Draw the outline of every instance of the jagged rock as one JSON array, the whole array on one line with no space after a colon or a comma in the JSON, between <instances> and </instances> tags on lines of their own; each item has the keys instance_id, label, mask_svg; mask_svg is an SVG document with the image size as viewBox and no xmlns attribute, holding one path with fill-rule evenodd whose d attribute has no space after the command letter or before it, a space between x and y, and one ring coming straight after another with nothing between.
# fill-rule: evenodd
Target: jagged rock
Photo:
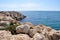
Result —
<instances>
[{"instance_id":1,"label":"jagged rock","mask_svg":"<svg viewBox=\"0 0 60 40\"><path fill-rule=\"evenodd\" d=\"M33 30L34 26L32 23L29 22L25 22L27 23L23 23L29 25L31 30L32 28Z\"/></svg>"},{"instance_id":2,"label":"jagged rock","mask_svg":"<svg viewBox=\"0 0 60 40\"><path fill-rule=\"evenodd\" d=\"M2 23L7 24L9 25L11 23L8 21L0 21L0 24L4 24Z\"/></svg>"},{"instance_id":3,"label":"jagged rock","mask_svg":"<svg viewBox=\"0 0 60 40\"><path fill-rule=\"evenodd\" d=\"M33 40L45 40L45 36L41 34L37 33L33 36Z\"/></svg>"},{"instance_id":4,"label":"jagged rock","mask_svg":"<svg viewBox=\"0 0 60 40\"><path fill-rule=\"evenodd\" d=\"M10 21L15 20L11 17L4 14L6 13L2 14L4 13L0 13L0 20L3 21Z\"/></svg>"},{"instance_id":5,"label":"jagged rock","mask_svg":"<svg viewBox=\"0 0 60 40\"><path fill-rule=\"evenodd\" d=\"M19 25L21 24L22 23L18 21L20 21L26 17L27 16L25 16L18 12L14 11L0 11L0 29L4 29L10 25L16 25L14 24Z\"/></svg>"},{"instance_id":6,"label":"jagged rock","mask_svg":"<svg viewBox=\"0 0 60 40\"><path fill-rule=\"evenodd\" d=\"M38 25L33 28L36 29L36 31L40 33L43 29L43 26L42 25Z\"/></svg>"},{"instance_id":7,"label":"jagged rock","mask_svg":"<svg viewBox=\"0 0 60 40\"><path fill-rule=\"evenodd\" d=\"M24 34L12 35L11 32L3 30L0 30L0 40L33 40L26 34Z\"/></svg>"},{"instance_id":8,"label":"jagged rock","mask_svg":"<svg viewBox=\"0 0 60 40\"><path fill-rule=\"evenodd\" d=\"M52 39L53 40L60 40L60 32L52 32L54 33L50 32L53 34L50 35Z\"/></svg>"},{"instance_id":9,"label":"jagged rock","mask_svg":"<svg viewBox=\"0 0 60 40\"><path fill-rule=\"evenodd\" d=\"M30 37L33 37L37 32L37 30L35 29L30 29L28 34L29 34Z\"/></svg>"},{"instance_id":10,"label":"jagged rock","mask_svg":"<svg viewBox=\"0 0 60 40\"><path fill-rule=\"evenodd\" d=\"M0 40L10 40L11 36L11 32L3 30L0 30Z\"/></svg>"},{"instance_id":11,"label":"jagged rock","mask_svg":"<svg viewBox=\"0 0 60 40\"><path fill-rule=\"evenodd\" d=\"M49 33L52 29L51 27L46 27L46 29Z\"/></svg>"},{"instance_id":12,"label":"jagged rock","mask_svg":"<svg viewBox=\"0 0 60 40\"><path fill-rule=\"evenodd\" d=\"M10 22L8 21L0 21L0 29L2 28L6 28L9 24L10 26Z\"/></svg>"},{"instance_id":13,"label":"jagged rock","mask_svg":"<svg viewBox=\"0 0 60 40\"><path fill-rule=\"evenodd\" d=\"M28 35L24 34L19 34L17 35L13 35L11 40L31 40L31 39Z\"/></svg>"},{"instance_id":14,"label":"jagged rock","mask_svg":"<svg viewBox=\"0 0 60 40\"><path fill-rule=\"evenodd\" d=\"M45 27L36 26L32 29L30 29L30 25L26 24L22 25L21 25L17 27L16 26L17 30L16 29L17 33L22 33L20 34L12 35L11 32L3 30L0 30L0 40L60 40L60 31L49 28L51 27L47 27L43 26ZM41 32L38 32L39 29ZM45 29L40 29L43 28ZM38 30L37 31L37 29L38 29ZM23 33L25 34L22 34ZM29 36L30 36L30 37L29 38ZM31 37L32 37L32 38L31 39Z\"/></svg>"},{"instance_id":15,"label":"jagged rock","mask_svg":"<svg viewBox=\"0 0 60 40\"><path fill-rule=\"evenodd\" d=\"M13 19L19 21L25 18L27 16L25 16L18 12L14 11L0 11L0 13L1 17L0 18L4 18L5 20L5 18L9 18L10 20ZM6 19L6 20L7 20L8 19Z\"/></svg>"},{"instance_id":16,"label":"jagged rock","mask_svg":"<svg viewBox=\"0 0 60 40\"><path fill-rule=\"evenodd\" d=\"M16 28L16 32L19 33L28 33L28 32L30 28L30 26L26 24L25 25L21 25L17 27Z\"/></svg>"},{"instance_id":17,"label":"jagged rock","mask_svg":"<svg viewBox=\"0 0 60 40\"><path fill-rule=\"evenodd\" d=\"M10 27L6 28L10 30L8 31L2 30L0 30L0 40L60 40L60 31L52 29L52 28L44 25L40 25L34 26L32 23L28 22L24 23L18 22L21 20L25 18L25 16L21 14L18 13L20 12L10 11L5 11L7 12L1 11L0 14L0 28L3 28L7 26L8 25L10 25ZM14 32L19 33L19 34L14 35L10 34L13 32L14 34ZM8 32L10 31L11 29L11 32ZM14 30L15 29L17 30ZM21 33L22 34L20 34L20 33ZM31 39L31 37L32 37L32 38Z\"/></svg>"}]
</instances>

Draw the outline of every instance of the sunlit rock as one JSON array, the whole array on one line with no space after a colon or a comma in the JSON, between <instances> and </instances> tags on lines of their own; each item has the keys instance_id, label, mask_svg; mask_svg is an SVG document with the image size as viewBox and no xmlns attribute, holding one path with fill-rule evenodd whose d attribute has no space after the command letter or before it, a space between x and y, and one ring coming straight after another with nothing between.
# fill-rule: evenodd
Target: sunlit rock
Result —
<instances>
[{"instance_id":1,"label":"sunlit rock","mask_svg":"<svg viewBox=\"0 0 60 40\"><path fill-rule=\"evenodd\" d=\"M45 40L45 36L41 34L37 33L33 36L33 40Z\"/></svg>"},{"instance_id":2,"label":"sunlit rock","mask_svg":"<svg viewBox=\"0 0 60 40\"><path fill-rule=\"evenodd\" d=\"M25 25L21 25L17 27L16 28L16 32L19 33L28 33L28 32L30 28L30 26L26 24Z\"/></svg>"}]
</instances>

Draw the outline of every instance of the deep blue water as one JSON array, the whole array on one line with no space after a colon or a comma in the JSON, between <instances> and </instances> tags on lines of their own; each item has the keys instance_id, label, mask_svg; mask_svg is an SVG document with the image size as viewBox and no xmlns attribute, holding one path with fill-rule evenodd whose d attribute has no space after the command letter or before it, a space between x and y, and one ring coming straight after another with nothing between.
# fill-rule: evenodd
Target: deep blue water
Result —
<instances>
[{"instance_id":1,"label":"deep blue water","mask_svg":"<svg viewBox=\"0 0 60 40\"><path fill-rule=\"evenodd\" d=\"M58 30L60 30L60 11L23 11L22 14L23 14L28 17L26 17L26 18L21 21L24 22L30 22L34 24L34 25L41 24L48 26L50 26L55 29Z\"/></svg>"}]
</instances>

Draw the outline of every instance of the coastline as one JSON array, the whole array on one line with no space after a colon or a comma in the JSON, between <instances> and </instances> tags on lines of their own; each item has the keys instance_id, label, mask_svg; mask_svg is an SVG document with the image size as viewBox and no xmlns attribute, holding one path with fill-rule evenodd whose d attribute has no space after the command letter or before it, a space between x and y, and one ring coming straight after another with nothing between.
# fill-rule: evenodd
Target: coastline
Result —
<instances>
[{"instance_id":1,"label":"coastline","mask_svg":"<svg viewBox=\"0 0 60 40\"><path fill-rule=\"evenodd\" d=\"M0 28L3 28L3 30L2 29L0 29L0 36L1 38L0 38L1 40L13 40L14 39L14 40L60 40L60 30L54 30L54 29L52 29L51 27L48 27L44 25L41 25L41 24L37 25L36 26L29 22L23 23L22 22L19 22L22 19L23 20L27 16L25 16L17 12L12 11L12 12L0 12L0 14L1 16L0 16L1 18L0 18L0 23L1 25L0 25ZM2 13L4 13L3 15ZM1 36L2 34L3 36ZM12 13L12 14L11 13ZM11 14L11 15L10 15ZM12 16L13 15L13 16Z\"/></svg>"}]
</instances>

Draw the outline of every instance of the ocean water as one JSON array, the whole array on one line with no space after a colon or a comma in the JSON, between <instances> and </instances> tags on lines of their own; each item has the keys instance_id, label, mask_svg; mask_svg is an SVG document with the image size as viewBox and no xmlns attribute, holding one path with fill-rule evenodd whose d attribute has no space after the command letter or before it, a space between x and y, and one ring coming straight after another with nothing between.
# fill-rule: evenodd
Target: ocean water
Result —
<instances>
[{"instance_id":1,"label":"ocean water","mask_svg":"<svg viewBox=\"0 0 60 40\"><path fill-rule=\"evenodd\" d=\"M26 16L28 16L26 18L21 21L24 22L30 22L34 24L34 25L41 24L52 27L53 28L57 30L60 30L60 11L22 11L21 13L25 15Z\"/></svg>"}]
</instances>

